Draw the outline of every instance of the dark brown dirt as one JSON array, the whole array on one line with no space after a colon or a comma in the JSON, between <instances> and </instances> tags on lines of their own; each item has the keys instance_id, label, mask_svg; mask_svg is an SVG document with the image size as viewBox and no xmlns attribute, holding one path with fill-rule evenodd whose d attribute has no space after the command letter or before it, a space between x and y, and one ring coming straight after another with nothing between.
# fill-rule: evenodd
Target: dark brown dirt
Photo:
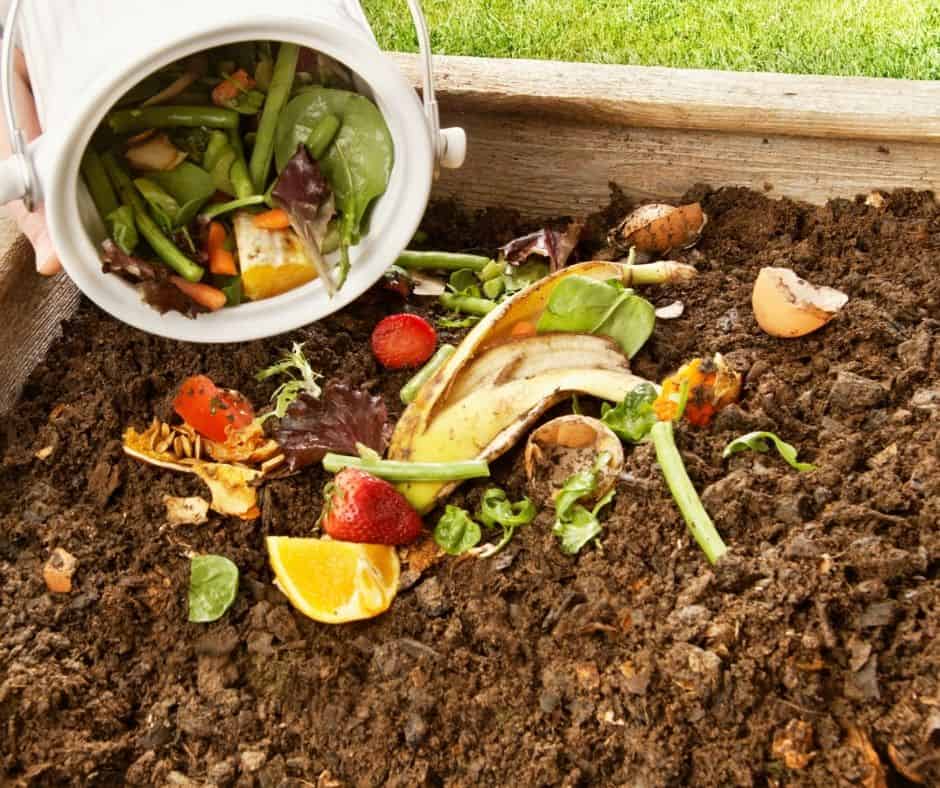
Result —
<instances>
[{"instance_id":1,"label":"dark brown dirt","mask_svg":"<svg viewBox=\"0 0 940 788\"><path fill-rule=\"evenodd\" d=\"M711 219L699 247L682 255L701 271L693 287L647 291L655 303L686 302L682 319L662 322L634 365L644 376L660 377L694 355L721 351L746 375L742 400L707 430L681 429L678 439L692 477L732 551L713 569L690 540L646 447L632 449L600 549L588 546L576 560L559 553L545 512L494 561L449 560L430 570L376 621L337 627L315 624L293 610L272 586L262 541L266 534L309 535L318 515L323 475L317 470L267 486L262 520L246 524L214 516L206 526L165 527L162 494L201 494L200 482L131 462L119 450L122 429L169 413L169 400L182 377L201 371L261 402L271 392L252 378L293 339L306 340L316 368L376 387L396 414L402 376L379 372L366 343L377 316L395 303L361 306L287 338L227 347L184 346L133 331L84 303L0 430L0 783L39 785L600 785L659 786L905 785L940 785L940 212L929 194L898 193L880 210L847 200L816 208L738 190L700 191ZM804 340L778 341L759 332L750 309L751 283L761 265L788 265L813 281L846 289L852 300L829 326ZM237 602L216 625L186 623L187 550L227 554L243 573ZM467 220L445 206L432 212L427 228L443 247L491 247L524 228L500 213ZM742 454L723 462L723 445L740 433L766 427L793 443L819 470L798 475L774 455ZM56 546L79 559L71 595L51 595L43 584L41 567ZM496 480L518 495L523 480L518 450L495 465ZM455 502L474 503L483 484L461 490Z\"/></svg>"}]
</instances>

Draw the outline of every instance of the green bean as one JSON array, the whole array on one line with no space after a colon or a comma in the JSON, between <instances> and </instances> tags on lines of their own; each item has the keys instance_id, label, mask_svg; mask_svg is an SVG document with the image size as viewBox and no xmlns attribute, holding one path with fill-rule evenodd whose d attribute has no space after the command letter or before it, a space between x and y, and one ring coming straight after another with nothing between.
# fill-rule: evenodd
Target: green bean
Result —
<instances>
[{"instance_id":1,"label":"green bean","mask_svg":"<svg viewBox=\"0 0 940 788\"><path fill-rule=\"evenodd\" d=\"M400 400L407 405L413 401L421 388L453 354L456 349L453 345L443 344L431 358L406 384L400 391Z\"/></svg>"},{"instance_id":2,"label":"green bean","mask_svg":"<svg viewBox=\"0 0 940 788\"><path fill-rule=\"evenodd\" d=\"M123 204L110 213L105 220L110 236L128 256L133 253L139 241L135 218L134 209L129 205Z\"/></svg>"},{"instance_id":3,"label":"green bean","mask_svg":"<svg viewBox=\"0 0 940 788\"><path fill-rule=\"evenodd\" d=\"M490 300L451 293L445 293L439 297L440 304L450 310L466 314L480 316L485 316L497 306L495 302Z\"/></svg>"},{"instance_id":4,"label":"green bean","mask_svg":"<svg viewBox=\"0 0 940 788\"><path fill-rule=\"evenodd\" d=\"M261 192L265 189L267 176L270 169L274 151L276 126L282 110L289 96L294 79L299 52L299 46L285 42L280 45L269 89L262 112L255 143L249 165L249 172L256 191Z\"/></svg>"},{"instance_id":5,"label":"green bean","mask_svg":"<svg viewBox=\"0 0 940 788\"><path fill-rule=\"evenodd\" d=\"M119 208L117 197L98 154L90 147L86 151L81 162L81 172L97 210L103 221L111 214Z\"/></svg>"},{"instance_id":6,"label":"green bean","mask_svg":"<svg viewBox=\"0 0 940 788\"><path fill-rule=\"evenodd\" d=\"M128 134L156 128L201 127L226 129L238 127L239 115L233 110L211 106L164 106L158 105L139 109L125 109L112 112L107 118L108 125L116 134Z\"/></svg>"},{"instance_id":7,"label":"green bean","mask_svg":"<svg viewBox=\"0 0 940 788\"><path fill-rule=\"evenodd\" d=\"M305 143L308 150L313 159L318 160L322 157L332 142L339 130L341 125L341 121L336 115L328 114L322 118L312 130Z\"/></svg>"},{"instance_id":8,"label":"green bean","mask_svg":"<svg viewBox=\"0 0 940 788\"><path fill-rule=\"evenodd\" d=\"M244 148L242 140L237 129L229 129L228 134L228 139L236 155L230 169L229 176L235 191L235 196L241 199L251 197L255 192L244 154Z\"/></svg>"},{"instance_id":9,"label":"green bean","mask_svg":"<svg viewBox=\"0 0 940 788\"><path fill-rule=\"evenodd\" d=\"M216 218L224 214L246 207L261 205L265 203L265 197L262 195L249 195L249 196L223 203L213 204L200 214L203 219L208 221Z\"/></svg>"},{"instance_id":10,"label":"green bean","mask_svg":"<svg viewBox=\"0 0 940 788\"><path fill-rule=\"evenodd\" d=\"M490 477L488 462L481 460L475 460L433 463L363 459L359 457L329 453L324 456L322 463L325 470L334 474L347 467L356 467L385 480L398 482L405 481L454 481L458 480Z\"/></svg>"},{"instance_id":11,"label":"green bean","mask_svg":"<svg viewBox=\"0 0 940 788\"><path fill-rule=\"evenodd\" d=\"M135 187L130 177L122 168L114 154L109 152L102 156L102 163L122 201L133 208L138 230L154 251L167 265L189 281L194 282L200 281L204 275L204 269L184 255L170 239L166 237L149 215L144 201Z\"/></svg>"},{"instance_id":12,"label":"green bean","mask_svg":"<svg viewBox=\"0 0 940 788\"><path fill-rule=\"evenodd\" d=\"M476 255L439 252L428 251L428 252L406 250L399 257L396 264L403 268L408 269L453 271L463 269L470 269L476 272L482 271L492 260L487 257Z\"/></svg>"},{"instance_id":13,"label":"green bean","mask_svg":"<svg viewBox=\"0 0 940 788\"><path fill-rule=\"evenodd\" d=\"M482 286L482 290L485 297L494 300L498 298L503 292L505 288L505 283L501 276L500 278L491 279L484 282Z\"/></svg>"}]
</instances>

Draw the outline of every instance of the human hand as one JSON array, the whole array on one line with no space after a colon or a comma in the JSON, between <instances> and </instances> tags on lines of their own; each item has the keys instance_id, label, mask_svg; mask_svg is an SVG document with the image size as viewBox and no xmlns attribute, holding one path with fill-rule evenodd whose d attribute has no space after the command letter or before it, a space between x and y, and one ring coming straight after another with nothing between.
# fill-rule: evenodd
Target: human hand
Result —
<instances>
[{"instance_id":1,"label":"human hand","mask_svg":"<svg viewBox=\"0 0 940 788\"><path fill-rule=\"evenodd\" d=\"M32 212L28 212L21 200L5 205L6 212L17 224L34 248L36 268L38 272L44 275L51 275L57 273L61 267L48 232L44 210L41 205ZM19 124L28 142L34 139L42 133L33 96L31 92L25 60L18 49L15 53L14 70L14 100ZM0 159L11 156L11 149L4 124L0 122Z\"/></svg>"}]
</instances>

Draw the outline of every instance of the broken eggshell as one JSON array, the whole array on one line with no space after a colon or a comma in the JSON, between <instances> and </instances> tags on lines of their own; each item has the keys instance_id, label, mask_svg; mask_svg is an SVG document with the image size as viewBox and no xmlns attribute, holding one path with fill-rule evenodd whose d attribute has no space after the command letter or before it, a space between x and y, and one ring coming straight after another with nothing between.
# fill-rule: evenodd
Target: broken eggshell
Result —
<instances>
[{"instance_id":1,"label":"broken eggshell","mask_svg":"<svg viewBox=\"0 0 940 788\"><path fill-rule=\"evenodd\" d=\"M707 216L698 202L678 207L666 204L653 203L641 206L628 215L614 230L610 239L612 245L625 249L633 247L640 253L665 254L673 250L691 247L697 242L707 222Z\"/></svg>"},{"instance_id":2,"label":"broken eggshell","mask_svg":"<svg viewBox=\"0 0 940 788\"><path fill-rule=\"evenodd\" d=\"M165 495L163 501L166 508L167 522L170 526L185 525L200 525L206 523L208 519L209 503L200 497L177 497Z\"/></svg>"},{"instance_id":3,"label":"broken eggshell","mask_svg":"<svg viewBox=\"0 0 940 788\"><path fill-rule=\"evenodd\" d=\"M834 315L848 302L848 295L831 287L814 285L798 277L795 272L787 268L766 267L761 269L753 287L752 302L755 317L762 330L775 337L788 338L800 337L817 330L830 321Z\"/></svg>"},{"instance_id":4,"label":"broken eggshell","mask_svg":"<svg viewBox=\"0 0 940 788\"><path fill-rule=\"evenodd\" d=\"M43 577L48 590L54 593L70 593L72 589L72 577L77 567L77 559L62 548L55 548L43 568Z\"/></svg>"},{"instance_id":5,"label":"broken eggshell","mask_svg":"<svg viewBox=\"0 0 940 788\"><path fill-rule=\"evenodd\" d=\"M529 492L532 498L542 505L551 505L569 477L576 473L592 469L599 454L605 451L610 457L610 461L600 473L600 478L592 499L597 501L612 489L623 467L624 459L621 441L605 424L597 419L575 414L554 419L542 425L531 433L526 445L524 460Z\"/></svg>"}]
</instances>

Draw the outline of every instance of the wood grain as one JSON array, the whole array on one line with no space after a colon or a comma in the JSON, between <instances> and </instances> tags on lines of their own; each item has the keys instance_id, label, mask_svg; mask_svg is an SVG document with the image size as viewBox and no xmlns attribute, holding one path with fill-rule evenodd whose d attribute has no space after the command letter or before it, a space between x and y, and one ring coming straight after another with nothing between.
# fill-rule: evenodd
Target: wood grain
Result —
<instances>
[{"instance_id":1,"label":"wood grain","mask_svg":"<svg viewBox=\"0 0 940 788\"><path fill-rule=\"evenodd\" d=\"M589 125L538 115L483 114L443 111L443 123L465 126L469 140L467 161L461 170L444 171L435 186L436 197L455 197L470 209L498 205L514 208L524 216L584 214L603 208L609 201L609 182L614 181L633 199L675 201L696 183L745 186L776 196L786 196L819 204L835 196L850 197L876 189L914 188L940 191L940 145L809 138L781 135L761 137L747 134Z\"/></svg>"},{"instance_id":2,"label":"wood grain","mask_svg":"<svg viewBox=\"0 0 940 788\"><path fill-rule=\"evenodd\" d=\"M537 114L543 116L564 117L583 123L619 124L637 127L660 128L889 141L940 142L940 82L671 69L663 68L439 56L434 59L438 98L444 108L469 112ZM415 85L420 84L417 55L393 54L393 58Z\"/></svg>"},{"instance_id":3,"label":"wood grain","mask_svg":"<svg viewBox=\"0 0 940 788\"><path fill-rule=\"evenodd\" d=\"M35 270L32 248L23 236L17 236L11 222L4 218L0 224L0 242L4 251L0 263L0 312L3 316L0 329L0 414L14 404L28 375L41 360L59 333L60 322L71 315L78 304L79 291L63 273L49 279L38 275Z\"/></svg>"}]
</instances>

